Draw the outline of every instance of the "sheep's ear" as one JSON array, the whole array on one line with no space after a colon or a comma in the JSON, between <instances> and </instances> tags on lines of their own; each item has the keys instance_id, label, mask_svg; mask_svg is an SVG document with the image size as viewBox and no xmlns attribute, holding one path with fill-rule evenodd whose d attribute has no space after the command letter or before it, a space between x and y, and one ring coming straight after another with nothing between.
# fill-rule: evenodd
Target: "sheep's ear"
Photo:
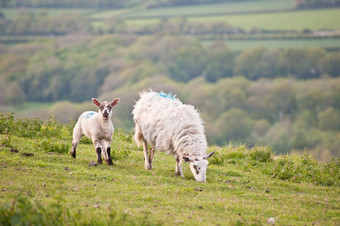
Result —
<instances>
[{"instance_id":1,"label":"sheep's ear","mask_svg":"<svg viewBox=\"0 0 340 226\"><path fill-rule=\"evenodd\" d=\"M94 98L92 98L92 101L95 106L99 107L101 103L100 102L98 99Z\"/></svg>"},{"instance_id":2,"label":"sheep's ear","mask_svg":"<svg viewBox=\"0 0 340 226\"><path fill-rule=\"evenodd\" d=\"M183 160L186 162L192 162L195 160L191 157L185 156L183 156Z\"/></svg>"},{"instance_id":3,"label":"sheep's ear","mask_svg":"<svg viewBox=\"0 0 340 226\"><path fill-rule=\"evenodd\" d=\"M204 159L207 159L214 155L215 151L212 152L204 156Z\"/></svg>"},{"instance_id":4,"label":"sheep's ear","mask_svg":"<svg viewBox=\"0 0 340 226\"><path fill-rule=\"evenodd\" d=\"M113 107L117 105L119 103L120 99L118 98L114 99L111 103L112 108Z\"/></svg>"}]
</instances>

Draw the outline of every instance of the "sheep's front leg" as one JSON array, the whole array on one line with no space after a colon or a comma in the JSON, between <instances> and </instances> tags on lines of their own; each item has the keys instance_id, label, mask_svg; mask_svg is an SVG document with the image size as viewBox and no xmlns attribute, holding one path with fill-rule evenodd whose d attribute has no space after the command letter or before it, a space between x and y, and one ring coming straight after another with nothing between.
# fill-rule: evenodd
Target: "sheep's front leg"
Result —
<instances>
[{"instance_id":1,"label":"sheep's front leg","mask_svg":"<svg viewBox=\"0 0 340 226\"><path fill-rule=\"evenodd\" d=\"M177 155L175 158L176 158L176 165L175 174L180 176L183 177L184 177L184 175L182 169L182 161L183 161L181 157L180 159Z\"/></svg>"},{"instance_id":2,"label":"sheep's front leg","mask_svg":"<svg viewBox=\"0 0 340 226\"><path fill-rule=\"evenodd\" d=\"M112 159L111 156L111 141L108 141L107 144L107 151L106 149L107 153L107 157L108 157L106 160L107 164L109 165L113 165Z\"/></svg>"},{"instance_id":3,"label":"sheep's front leg","mask_svg":"<svg viewBox=\"0 0 340 226\"><path fill-rule=\"evenodd\" d=\"M149 159L148 152L148 146L147 141L143 138L142 140L143 144L143 148L145 163L145 169L150 170L152 169L151 163Z\"/></svg>"},{"instance_id":4,"label":"sheep's front leg","mask_svg":"<svg viewBox=\"0 0 340 226\"><path fill-rule=\"evenodd\" d=\"M152 169L152 163L155 151L155 147L152 147L150 151L149 158L149 162Z\"/></svg>"}]
</instances>

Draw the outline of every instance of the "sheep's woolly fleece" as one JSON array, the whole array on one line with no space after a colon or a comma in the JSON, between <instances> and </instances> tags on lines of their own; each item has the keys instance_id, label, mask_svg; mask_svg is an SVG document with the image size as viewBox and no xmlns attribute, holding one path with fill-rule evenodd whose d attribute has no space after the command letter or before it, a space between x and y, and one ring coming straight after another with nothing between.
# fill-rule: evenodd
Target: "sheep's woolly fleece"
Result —
<instances>
[{"instance_id":1,"label":"sheep's woolly fleece","mask_svg":"<svg viewBox=\"0 0 340 226\"><path fill-rule=\"evenodd\" d=\"M140 99L136 103L133 110L134 120L139 127L143 137L151 146L156 148L156 150L163 151L169 154L180 156L201 156L205 154L207 149L207 143L202 120L197 110L193 106L184 104L172 94L158 93L151 91L140 93ZM141 142L137 137L135 137L137 144Z\"/></svg>"}]
</instances>

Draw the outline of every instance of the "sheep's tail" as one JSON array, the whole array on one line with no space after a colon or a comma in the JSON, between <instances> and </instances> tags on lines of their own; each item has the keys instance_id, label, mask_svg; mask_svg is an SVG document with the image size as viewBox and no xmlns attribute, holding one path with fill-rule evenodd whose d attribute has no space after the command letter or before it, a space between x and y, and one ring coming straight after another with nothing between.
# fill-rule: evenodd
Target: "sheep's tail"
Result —
<instances>
[{"instance_id":1,"label":"sheep's tail","mask_svg":"<svg viewBox=\"0 0 340 226\"><path fill-rule=\"evenodd\" d=\"M142 143L143 135L142 135L140 126L136 123L135 126L135 131L134 138L133 136L135 143L136 141L137 146L140 147Z\"/></svg>"}]
</instances>

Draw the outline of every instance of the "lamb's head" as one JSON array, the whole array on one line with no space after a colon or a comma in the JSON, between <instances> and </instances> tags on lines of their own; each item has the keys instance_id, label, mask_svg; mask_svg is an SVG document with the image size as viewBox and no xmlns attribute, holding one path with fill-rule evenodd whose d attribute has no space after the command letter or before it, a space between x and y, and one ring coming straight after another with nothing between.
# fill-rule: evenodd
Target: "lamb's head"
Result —
<instances>
[{"instance_id":1,"label":"lamb's head","mask_svg":"<svg viewBox=\"0 0 340 226\"><path fill-rule=\"evenodd\" d=\"M99 108L99 112L102 116L104 120L110 119L112 114L112 108L118 104L119 102L119 98L114 99L112 102L109 102L105 101L101 102L97 99L96 98L92 98L92 100L93 104Z\"/></svg>"},{"instance_id":2,"label":"lamb's head","mask_svg":"<svg viewBox=\"0 0 340 226\"><path fill-rule=\"evenodd\" d=\"M190 168L197 182L206 182L206 173L209 162L208 163L207 159L210 158L215 152L216 151L212 152L203 156L195 157L191 157L185 156L182 158L186 161L184 162L190 162Z\"/></svg>"}]
</instances>

